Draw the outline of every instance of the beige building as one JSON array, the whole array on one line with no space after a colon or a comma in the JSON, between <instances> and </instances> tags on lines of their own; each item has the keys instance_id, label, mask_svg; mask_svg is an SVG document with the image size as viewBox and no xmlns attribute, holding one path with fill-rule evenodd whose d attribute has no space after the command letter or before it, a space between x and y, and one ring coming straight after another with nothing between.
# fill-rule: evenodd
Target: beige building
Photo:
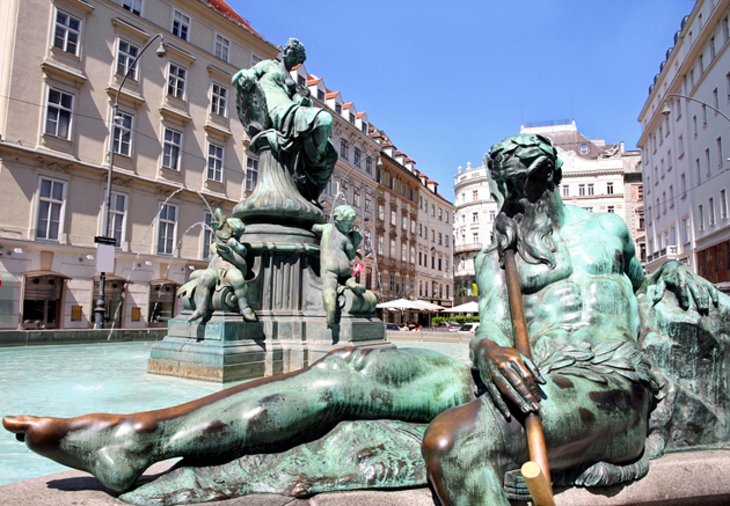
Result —
<instances>
[{"instance_id":1,"label":"beige building","mask_svg":"<svg viewBox=\"0 0 730 506\"><path fill-rule=\"evenodd\" d=\"M275 57L278 51L221 1L181 0L173 3L161 0L6 0L3 4L0 56L0 211L0 328L88 328L93 317L94 280L97 273L94 236L102 234L102 204L106 188L112 99L131 63L148 41L159 33L164 37L165 55L156 55L157 40L142 56L119 96L119 111L114 136L114 159L111 230L118 243L113 274L107 278L107 319L119 328L161 324L175 312L175 289L187 279L191 270L206 265L210 235L203 226L217 206L229 213L250 182L255 168L245 154L244 133L236 116L230 83L233 73L262 59Z\"/></svg>"},{"instance_id":2,"label":"beige building","mask_svg":"<svg viewBox=\"0 0 730 506\"><path fill-rule=\"evenodd\" d=\"M643 220L643 205L641 201L640 156L639 151L625 151L622 143L607 145L603 139L590 139L579 132L574 121L562 121L553 123L520 127L520 134L539 134L549 138L556 147L559 157L563 162L560 189L563 202L597 212L618 213L627 224L637 246L637 254L643 262L645 255ZM487 170L485 166L473 167L468 163L466 169L459 168L454 183L454 191L456 198L454 234L455 246L454 268L455 304L461 304L477 298L474 260L478 252L492 243L494 222L499 210L489 191Z\"/></svg>"},{"instance_id":3,"label":"beige building","mask_svg":"<svg viewBox=\"0 0 730 506\"><path fill-rule=\"evenodd\" d=\"M649 90L649 95L639 115L642 131L638 144L642 151L644 194L646 204L647 246L650 268L657 267L668 260L679 260L726 291L730 291L730 215L728 211L728 193L730 189L730 65L730 0L698 0L688 15L683 18L656 76Z\"/></svg>"}]
</instances>

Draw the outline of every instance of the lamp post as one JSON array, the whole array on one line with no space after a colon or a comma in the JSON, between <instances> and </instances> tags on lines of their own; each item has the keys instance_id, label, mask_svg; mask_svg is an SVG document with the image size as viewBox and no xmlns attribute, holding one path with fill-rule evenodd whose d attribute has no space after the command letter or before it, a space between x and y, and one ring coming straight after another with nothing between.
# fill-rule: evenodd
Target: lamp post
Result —
<instances>
[{"instance_id":1,"label":"lamp post","mask_svg":"<svg viewBox=\"0 0 730 506\"><path fill-rule=\"evenodd\" d=\"M724 113L715 107L703 101L690 96L675 93L671 93L667 94L665 98L671 98L669 97L679 98L698 103L709 108L717 113L730 123L730 118ZM671 113L671 109L665 102L665 106L662 110L662 115L667 116Z\"/></svg>"},{"instance_id":2,"label":"lamp post","mask_svg":"<svg viewBox=\"0 0 730 506\"><path fill-rule=\"evenodd\" d=\"M112 113L109 125L109 149L108 156L109 164L108 168L106 192L103 210L103 227L104 235L95 237L97 245L97 266L105 262L103 250L108 247L112 247L110 260L113 271L114 248L116 244L115 238L110 235L110 221L112 190L112 178L114 163L114 145L115 129L121 119L118 115L119 96L124 85L129 76L134 73L139 59L155 40L159 39L160 43L155 52L157 56L161 58L165 56L166 52L163 35L159 32L150 38L127 68L122 80L116 90L112 107ZM104 329L106 271L110 269L99 268L99 278L98 297L94 311L94 329Z\"/></svg>"}]
</instances>

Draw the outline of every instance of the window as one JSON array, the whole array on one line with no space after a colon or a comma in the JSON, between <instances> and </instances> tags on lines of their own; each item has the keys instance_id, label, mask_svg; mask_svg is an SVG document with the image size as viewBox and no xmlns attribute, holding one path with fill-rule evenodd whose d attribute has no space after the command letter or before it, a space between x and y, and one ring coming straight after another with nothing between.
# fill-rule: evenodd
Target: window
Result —
<instances>
[{"instance_id":1,"label":"window","mask_svg":"<svg viewBox=\"0 0 730 506\"><path fill-rule=\"evenodd\" d=\"M131 156L133 122L133 116L121 111L117 111L114 121L113 149L114 153L128 157Z\"/></svg>"},{"instance_id":2,"label":"window","mask_svg":"<svg viewBox=\"0 0 730 506\"><path fill-rule=\"evenodd\" d=\"M715 223L715 215L714 198L710 197L708 201L708 221L710 226L714 225Z\"/></svg>"},{"instance_id":3,"label":"window","mask_svg":"<svg viewBox=\"0 0 730 506\"><path fill-rule=\"evenodd\" d=\"M380 256L384 254L384 238L382 235L377 237L377 252Z\"/></svg>"},{"instance_id":4,"label":"window","mask_svg":"<svg viewBox=\"0 0 730 506\"><path fill-rule=\"evenodd\" d=\"M384 205L379 203L378 206L378 219L380 220L384 220Z\"/></svg>"},{"instance_id":5,"label":"window","mask_svg":"<svg viewBox=\"0 0 730 506\"><path fill-rule=\"evenodd\" d=\"M317 99L322 102L325 101L325 94L324 90L320 89L317 89Z\"/></svg>"},{"instance_id":6,"label":"window","mask_svg":"<svg viewBox=\"0 0 730 506\"><path fill-rule=\"evenodd\" d=\"M173 204L165 204L161 206L158 219L158 235L157 254L171 255L174 253L177 221L177 206Z\"/></svg>"},{"instance_id":7,"label":"window","mask_svg":"<svg viewBox=\"0 0 730 506\"><path fill-rule=\"evenodd\" d=\"M587 192L589 196L595 195L594 194L594 184L592 183L588 183L587 186Z\"/></svg>"},{"instance_id":8,"label":"window","mask_svg":"<svg viewBox=\"0 0 730 506\"><path fill-rule=\"evenodd\" d=\"M687 186L686 181L686 177L684 173L682 173L680 177L681 198L686 196Z\"/></svg>"},{"instance_id":9,"label":"window","mask_svg":"<svg viewBox=\"0 0 730 506\"><path fill-rule=\"evenodd\" d=\"M722 167L724 159L723 154L722 139L723 138L719 137L716 140L716 146L718 158L718 167Z\"/></svg>"},{"instance_id":10,"label":"window","mask_svg":"<svg viewBox=\"0 0 730 506\"><path fill-rule=\"evenodd\" d=\"M435 208L435 204L431 204L431 216L434 217L436 216Z\"/></svg>"},{"instance_id":11,"label":"window","mask_svg":"<svg viewBox=\"0 0 730 506\"><path fill-rule=\"evenodd\" d=\"M610 205L608 206L607 207L607 213L615 213L615 206Z\"/></svg>"},{"instance_id":12,"label":"window","mask_svg":"<svg viewBox=\"0 0 730 506\"><path fill-rule=\"evenodd\" d=\"M478 223L478 212L473 212L472 215L472 223Z\"/></svg>"},{"instance_id":13,"label":"window","mask_svg":"<svg viewBox=\"0 0 730 506\"><path fill-rule=\"evenodd\" d=\"M403 230L407 230L408 226L408 218L406 214L404 214L402 215L401 226Z\"/></svg>"},{"instance_id":14,"label":"window","mask_svg":"<svg viewBox=\"0 0 730 506\"><path fill-rule=\"evenodd\" d=\"M47 106L45 128L44 133L65 139L70 139L71 127L73 108L74 96L61 90L49 87Z\"/></svg>"},{"instance_id":15,"label":"window","mask_svg":"<svg viewBox=\"0 0 730 506\"><path fill-rule=\"evenodd\" d=\"M125 76L130 71L129 77L137 81L137 70L136 65L132 70L132 66L139 53L139 47L123 39L119 39L118 45L116 73Z\"/></svg>"},{"instance_id":16,"label":"window","mask_svg":"<svg viewBox=\"0 0 730 506\"><path fill-rule=\"evenodd\" d=\"M673 185L670 184L669 187L669 204L670 208L673 208L674 206L674 192Z\"/></svg>"},{"instance_id":17,"label":"window","mask_svg":"<svg viewBox=\"0 0 730 506\"><path fill-rule=\"evenodd\" d=\"M124 194L116 192L112 192L111 201L111 206L109 210L109 229L116 242L116 246L120 247L125 238L127 203L127 196Z\"/></svg>"},{"instance_id":18,"label":"window","mask_svg":"<svg viewBox=\"0 0 730 506\"><path fill-rule=\"evenodd\" d=\"M396 243L395 239L391 238L389 241L389 257L395 259L396 257Z\"/></svg>"},{"instance_id":19,"label":"window","mask_svg":"<svg viewBox=\"0 0 730 506\"><path fill-rule=\"evenodd\" d=\"M341 139L340 146L340 155L343 159L347 160L349 157L349 144L347 140L345 139Z\"/></svg>"},{"instance_id":20,"label":"window","mask_svg":"<svg viewBox=\"0 0 730 506\"><path fill-rule=\"evenodd\" d=\"M53 47L72 54L78 56L79 41L80 35L81 20L71 15L57 9L54 34Z\"/></svg>"},{"instance_id":21,"label":"window","mask_svg":"<svg viewBox=\"0 0 730 506\"><path fill-rule=\"evenodd\" d=\"M698 207L699 228L700 230L704 230L704 219L703 206L700 204Z\"/></svg>"},{"instance_id":22,"label":"window","mask_svg":"<svg viewBox=\"0 0 730 506\"><path fill-rule=\"evenodd\" d=\"M396 217L396 213L395 210L391 210L390 213L390 225L392 226L396 226L397 221Z\"/></svg>"},{"instance_id":23,"label":"window","mask_svg":"<svg viewBox=\"0 0 730 506\"><path fill-rule=\"evenodd\" d=\"M720 218L723 220L727 219L728 215L727 208L727 200L726 191L727 190L723 189L720 192Z\"/></svg>"},{"instance_id":24,"label":"window","mask_svg":"<svg viewBox=\"0 0 730 506\"><path fill-rule=\"evenodd\" d=\"M203 221L202 238L203 243L202 246L202 259L206 260L210 257L211 245L213 243L214 237L212 226L212 221L213 215L209 212L205 212Z\"/></svg>"},{"instance_id":25,"label":"window","mask_svg":"<svg viewBox=\"0 0 730 506\"><path fill-rule=\"evenodd\" d=\"M353 125L355 125L355 119L356 121L355 114L351 113L350 113L349 114L349 122Z\"/></svg>"},{"instance_id":26,"label":"window","mask_svg":"<svg viewBox=\"0 0 730 506\"><path fill-rule=\"evenodd\" d=\"M612 194L614 193L614 189L613 182L607 182L606 189L606 193L608 194Z\"/></svg>"},{"instance_id":27,"label":"window","mask_svg":"<svg viewBox=\"0 0 730 506\"><path fill-rule=\"evenodd\" d=\"M335 111L337 114L341 114L342 110L342 105L338 103L336 103L335 106Z\"/></svg>"},{"instance_id":28,"label":"window","mask_svg":"<svg viewBox=\"0 0 730 506\"><path fill-rule=\"evenodd\" d=\"M246 188L245 186L247 192L253 191L257 183L259 163L258 159L247 157L246 183Z\"/></svg>"},{"instance_id":29,"label":"window","mask_svg":"<svg viewBox=\"0 0 730 506\"><path fill-rule=\"evenodd\" d=\"M443 245L443 236L441 232L439 232L438 235L438 243L439 245Z\"/></svg>"},{"instance_id":30,"label":"window","mask_svg":"<svg viewBox=\"0 0 730 506\"><path fill-rule=\"evenodd\" d=\"M478 201L478 190L474 189L476 190L472 190L472 201Z\"/></svg>"},{"instance_id":31,"label":"window","mask_svg":"<svg viewBox=\"0 0 730 506\"><path fill-rule=\"evenodd\" d=\"M705 163L707 170L707 176L711 176L710 159L710 152L709 148L705 148Z\"/></svg>"},{"instance_id":32,"label":"window","mask_svg":"<svg viewBox=\"0 0 730 506\"><path fill-rule=\"evenodd\" d=\"M213 82L211 90L211 113L214 114L225 117L227 114L227 88L215 82Z\"/></svg>"},{"instance_id":33,"label":"window","mask_svg":"<svg viewBox=\"0 0 730 506\"><path fill-rule=\"evenodd\" d=\"M407 260L407 246L406 244L402 244L401 247L401 260L402 262L406 262Z\"/></svg>"},{"instance_id":34,"label":"window","mask_svg":"<svg viewBox=\"0 0 730 506\"><path fill-rule=\"evenodd\" d=\"M209 143L208 147L207 170L207 178L214 181L222 182L222 174L224 159L224 147L213 143Z\"/></svg>"},{"instance_id":35,"label":"window","mask_svg":"<svg viewBox=\"0 0 730 506\"><path fill-rule=\"evenodd\" d=\"M568 197L569 195L569 185L567 184L563 184L562 187L562 196L564 197Z\"/></svg>"},{"instance_id":36,"label":"window","mask_svg":"<svg viewBox=\"0 0 730 506\"><path fill-rule=\"evenodd\" d=\"M365 165L366 173L368 174L372 174L372 167L373 163L372 162L372 158L368 156L367 158L366 156Z\"/></svg>"},{"instance_id":37,"label":"window","mask_svg":"<svg viewBox=\"0 0 730 506\"><path fill-rule=\"evenodd\" d=\"M359 207L360 207L361 203L361 197L360 190L357 188L353 188L353 205Z\"/></svg>"},{"instance_id":38,"label":"window","mask_svg":"<svg viewBox=\"0 0 730 506\"><path fill-rule=\"evenodd\" d=\"M367 122L363 121L362 120L361 127L361 131L365 134L369 133L368 132L368 126Z\"/></svg>"},{"instance_id":39,"label":"window","mask_svg":"<svg viewBox=\"0 0 730 506\"><path fill-rule=\"evenodd\" d=\"M66 183L61 181L48 178L41 178L39 181L38 204L36 227L36 239L58 240L62 222L62 218L65 205Z\"/></svg>"},{"instance_id":40,"label":"window","mask_svg":"<svg viewBox=\"0 0 730 506\"><path fill-rule=\"evenodd\" d=\"M690 242L691 235L691 231L689 219L687 218L683 218L682 223L683 227L684 243L687 244Z\"/></svg>"},{"instance_id":41,"label":"window","mask_svg":"<svg viewBox=\"0 0 730 506\"><path fill-rule=\"evenodd\" d=\"M439 207L438 210L438 219L439 221L443 221L443 209Z\"/></svg>"},{"instance_id":42,"label":"window","mask_svg":"<svg viewBox=\"0 0 730 506\"><path fill-rule=\"evenodd\" d=\"M226 38L216 33L214 44L214 55L218 58L226 62L229 62L230 41Z\"/></svg>"},{"instance_id":43,"label":"window","mask_svg":"<svg viewBox=\"0 0 730 506\"><path fill-rule=\"evenodd\" d=\"M168 72L168 86L167 95L177 97L175 98L183 99L185 94L186 70L185 68L170 62Z\"/></svg>"},{"instance_id":44,"label":"window","mask_svg":"<svg viewBox=\"0 0 730 506\"><path fill-rule=\"evenodd\" d=\"M172 34L184 40L188 40L189 34L190 21L190 17L175 9L173 13Z\"/></svg>"},{"instance_id":45,"label":"window","mask_svg":"<svg viewBox=\"0 0 730 506\"><path fill-rule=\"evenodd\" d=\"M142 0L122 0L122 7L127 10L137 15L141 15L142 5Z\"/></svg>"},{"instance_id":46,"label":"window","mask_svg":"<svg viewBox=\"0 0 730 506\"><path fill-rule=\"evenodd\" d=\"M305 77L300 74L298 74L297 77L297 84L301 87L306 87L306 81Z\"/></svg>"},{"instance_id":47,"label":"window","mask_svg":"<svg viewBox=\"0 0 730 506\"><path fill-rule=\"evenodd\" d=\"M365 196L364 203L364 211L368 213L371 212L372 207L372 203L371 198L370 196L366 194Z\"/></svg>"},{"instance_id":48,"label":"window","mask_svg":"<svg viewBox=\"0 0 730 506\"><path fill-rule=\"evenodd\" d=\"M168 128L164 128L163 152L162 167L168 168L174 170L179 170L181 149L182 145L182 133L178 131Z\"/></svg>"},{"instance_id":49,"label":"window","mask_svg":"<svg viewBox=\"0 0 730 506\"><path fill-rule=\"evenodd\" d=\"M356 167L361 167L361 151L359 148L355 147L353 153L353 162Z\"/></svg>"},{"instance_id":50,"label":"window","mask_svg":"<svg viewBox=\"0 0 730 506\"><path fill-rule=\"evenodd\" d=\"M578 185L579 191L579 196L585 196L585 184L580 184Z\"/></svg>"},{"instance_id":51,"label":"window","mask_svg":"<svg viewBox=\"0 0 730 506\"><path fill-rule=\"evenodd\" d=\"M479 234L476 232L475 232L472 234L473 244L478 244L479 242Z\"/></svg>"}]
</instances>

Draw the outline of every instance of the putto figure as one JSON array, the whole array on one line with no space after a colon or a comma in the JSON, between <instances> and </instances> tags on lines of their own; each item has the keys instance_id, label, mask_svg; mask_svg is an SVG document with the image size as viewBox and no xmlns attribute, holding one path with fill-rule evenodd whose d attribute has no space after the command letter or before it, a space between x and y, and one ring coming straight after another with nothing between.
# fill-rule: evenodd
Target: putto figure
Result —
<instances>
[{"instance_id":1,"label":"putto figure","mask_svg":"<svg viewBox=\"0 0 730 506\"><path fill-rule=\"evenodd\" d=\"M220 209L216 209L211 225L215 238L211 248L209 266L205 269L197 270L191 273L189 281L178 289L178 297L188 301L194 310L187 321L201 320L205 322L210 318L214 310L236 310L248 321L256 320L256 316L248 302L248 289L244 278L248 269L246 261L246 247L239 241L245 228L240 219L226 217Z\"/></svg>"},{"instance_id":2,"label":"putto figure","mask_svg":"<svg viewBox=\"0 0 730 506\"><path fill-rule=\"evenodd\" d=\"M357 216L355 211L350 205L340 205L334 209L334 224L315 224L312 231L321 236L320 247L320 272L323 286L322 295L326 316L327 326L330 328L337 323L338 295L345 288L349 289L356 295L363 295L366 291L365 285L357 283L352 274L353 261L360 256L357 250L362 238L360 233L352 229Z\"/></svg>"},{"instance_id":3,"label":"putto figure","mask_svg":"<svg viewBox=\"0 0 730 506\"><path fill-rule=\"evenodd\" d=\"M68 419L26 416L5 416L2 424L33 450L66 465L91 472L106 486L117 491L129 490L150 463L181 456L191 463L233 458L270 448L290 448L333 435L339 422L358 420L378 431L385 419L428 425L422 444L423 463L443 505L509 505L503 486L505 473L518 468L528 458L522 421L526 413L540 412L554 475L571 476L570 482L587 486L638 478L646 472L649 458L661 452L662 445L646 445L649 417L661 385L639 343L640 309L676 296L694 314L708 314L719 302L722 318L728 318L728 299L675 262L646 278L625 225L616 215L592 213L563 203L558 192L562 166L551 143L540 135L511 137L493 147L488 159L493 193L504 205L497 229L497 243L477 257L481 327L471 343L472 367L449 357L421 349L338 349L301 371L244 384L181 406L130 415L94 414ZM533 362L512 349L512 329L499 251L516 241L518 271L534 358ZM295 477L283 492L313 487L318 466L335 456L308 452L296 461ZM185 486L196 488L195 470L177 480L154 482L135 491L139 502L166 489L172 495ZM236 488L227 474L206 481L218 498ZM329 475L321 479L323 489L352 488L350 474L344 479ZM341 239L332 244L333 251L348 245ZM257 476L245 475L239 481L255 481ZM346 214L341 224L346 231L349 220ZM395 436L391 445L406 444Z\"/></svg>"}]
</instances>

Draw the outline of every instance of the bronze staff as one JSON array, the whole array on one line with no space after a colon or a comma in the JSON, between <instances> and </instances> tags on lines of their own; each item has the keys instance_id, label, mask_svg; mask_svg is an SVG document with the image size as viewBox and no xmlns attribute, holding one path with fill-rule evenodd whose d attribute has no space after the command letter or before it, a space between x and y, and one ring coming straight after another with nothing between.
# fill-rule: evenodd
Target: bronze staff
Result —
<instances>
[{"instance_id":1,"label":"bronze staff","mask_svg":"<svg viewBox=\"0 0 730 506\"><path fill-rule=\"evenodd\" d=\"M525 420L525 427L530 458L531 462L527 462L522 468L522 472L536 506L555 506L552 492L548 460L547 450L540 418L537 413L529 413ZM524 356L531 359L531 350L527 331L521 292L514 256L514 250L510 248L504 251L504 266L512 319L515 348ZM538 463L541 473L537 472L533 463Z\"/></svg>"}]
</instances>

